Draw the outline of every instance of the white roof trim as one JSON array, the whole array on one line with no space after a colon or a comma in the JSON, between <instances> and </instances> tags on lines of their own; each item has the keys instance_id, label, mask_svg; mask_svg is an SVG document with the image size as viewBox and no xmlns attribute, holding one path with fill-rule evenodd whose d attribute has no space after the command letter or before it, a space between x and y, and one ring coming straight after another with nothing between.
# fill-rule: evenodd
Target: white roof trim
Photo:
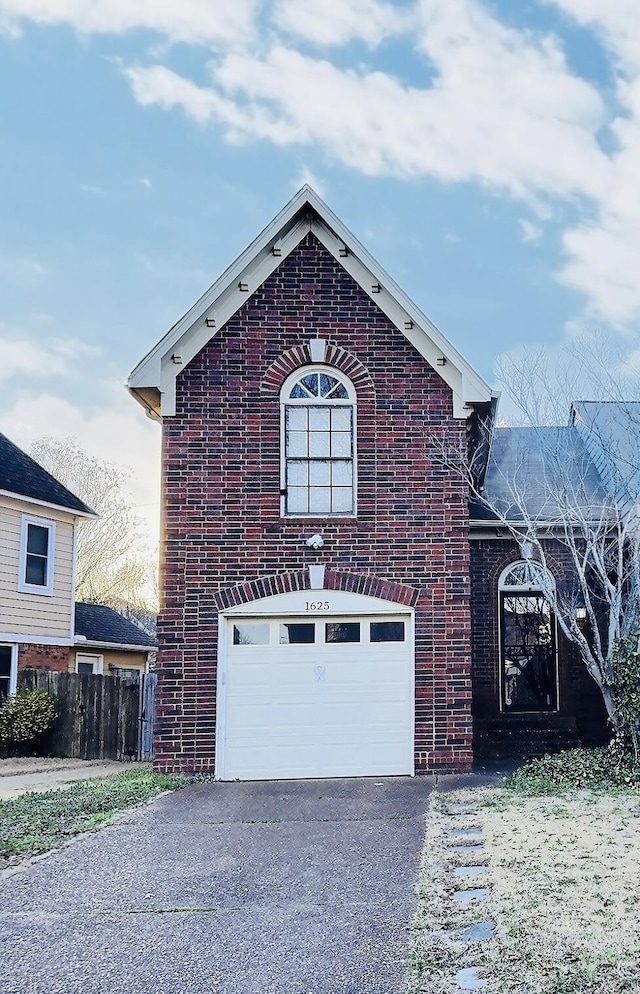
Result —
<instances>
[{"instance_id":1,"label":"white roof trim","mask_svg":"<svg viewBox=\"0 0 640 994\"><path fill-rule=\"evenodd\" d=\"M7 497L29 504L40 507L55 510L66 514L73 517L83 517L97 520L100 516L94 512L88 512L30 497L13 491L5 490L0 490L0 496Z\"/></svg>"},{"instance_id":2,"label":"white roof trim","mask_svg":"<svg viewBox=\"0 0 640 994\"><path fill-rule=\"evenodd\" d=\"M472 404L490 402L492 390L435 326L410 299L309 186L304 186L251 244L132 371L128 383L129 390L149 412L169 416L175 413L175 384L178 373L207 343L311 230L314 234L452 389L454 397L454 417L467 418ZM437 359L444 359L444 364L436 364Z\"/></svg>"},{"instance_id":3,"label":"white roof trim","mask_svg":"<svg viewBox=\"0 0 640 994\"><path fill-rule=\"evenodd\" d=\"M73 647L79 650L90 648L102 648L130 652L142 652L149 653L157 650L157 646L142 645L117 642L102 641L75 634Z\"/></svg>"}]
</instances>

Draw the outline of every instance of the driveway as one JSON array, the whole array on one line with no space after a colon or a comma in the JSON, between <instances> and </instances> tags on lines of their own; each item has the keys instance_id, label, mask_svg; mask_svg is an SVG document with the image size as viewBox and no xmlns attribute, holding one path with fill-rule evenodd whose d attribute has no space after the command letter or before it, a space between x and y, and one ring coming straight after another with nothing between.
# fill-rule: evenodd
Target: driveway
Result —
<instances>
[{"instance_id":1,"label":"driveway","mask_svg":"<svg viewBox=\"0 0 640 994\"><path fill-rule=\"evenodd\" d=\"M68 846L0 881L0 944L3 948L0 988L4 994L239 994L402 994L428 799L434 785L433 778L202 784L165 796L99 832L80 837Z\"/></svg>"}]
</instances>

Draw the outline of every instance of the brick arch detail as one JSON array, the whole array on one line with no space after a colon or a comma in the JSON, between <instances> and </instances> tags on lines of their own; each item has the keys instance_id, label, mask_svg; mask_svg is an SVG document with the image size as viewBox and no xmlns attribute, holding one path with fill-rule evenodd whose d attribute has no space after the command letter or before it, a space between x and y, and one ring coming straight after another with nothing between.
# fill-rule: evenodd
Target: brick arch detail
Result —
<instances>
[{"instance_id":1,"label":"brick arch detail","mask_svg":"<svg viewBox=\"0 0 640 994\"><path fill-rule=\"evenodd\" d=\"M244 604L280 594L310 589L308 568L295 571L257 578L217 592L213 597L218 610L222 611ZM341 590L394 602L407 607L413 607L417 602L421 591L413 587L369 574L360 574L327 568L325 575L325 590Z\"/></svg>"},{"instance_id":2,"label":"brick arch detail","mask_svg":"<svg viewBox=\"0 0 640 994\"><path fill-rule=\"evenodd\" d=\"M375 400L375 389L371 378L366 368L353 354L342 348L327 341L324 365L335 367L347 376L353 384L359 399ZM299 368L312 363L310 349L308 343L302 343L281 354L267 369L263 377L260 388L262 393L279 394L284 382L289 375Z\"/></svg>"}]
</instances>

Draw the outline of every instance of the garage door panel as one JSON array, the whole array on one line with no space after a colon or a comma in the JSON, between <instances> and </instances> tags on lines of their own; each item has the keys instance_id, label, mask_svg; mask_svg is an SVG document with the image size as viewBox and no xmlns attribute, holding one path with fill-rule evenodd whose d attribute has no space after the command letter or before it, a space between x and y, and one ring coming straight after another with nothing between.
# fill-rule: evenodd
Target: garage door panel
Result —
<instances>
[{"instance_id":1,"label":"garage door panel","mask_svg":"<svg viewBox=\"0 0 640 994\"><path fill-rule=\"evenodd\" d=\"M227 779L265 779L346 776L397 775L412 773L413 681L411 646L408 641L368 644L370 617L315 619L315 642L300 644L280 644L281 625L287 625L287 633L299 619L251 619L245 622L264 634L267 625L269 645L230 645L227 657L223 777ZM327 622L332 636L355 630L344 625L358 623L363 642L348 644L324 641ZM408 618L404 618L404 629L394 629L409 632Z\"/></svg>"}]
</instances>

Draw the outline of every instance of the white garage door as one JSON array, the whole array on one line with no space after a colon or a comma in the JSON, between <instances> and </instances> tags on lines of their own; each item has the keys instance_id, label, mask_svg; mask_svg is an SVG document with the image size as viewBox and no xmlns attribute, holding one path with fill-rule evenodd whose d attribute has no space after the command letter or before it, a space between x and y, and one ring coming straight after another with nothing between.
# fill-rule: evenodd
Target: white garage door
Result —
<instances>
[{"instance_id":1,"label":"white garage door","mask_svg":"<svg viewBox=\"0 0 640 994\"><path fill-rule=\"evenodd\" d=\"M221 764L219 774L224 779L281 779L413 774L413 683L410 616L384 616L374 617L355 616L312 618L245 618L228 621Z\"/></svg>"}]
</instances>

